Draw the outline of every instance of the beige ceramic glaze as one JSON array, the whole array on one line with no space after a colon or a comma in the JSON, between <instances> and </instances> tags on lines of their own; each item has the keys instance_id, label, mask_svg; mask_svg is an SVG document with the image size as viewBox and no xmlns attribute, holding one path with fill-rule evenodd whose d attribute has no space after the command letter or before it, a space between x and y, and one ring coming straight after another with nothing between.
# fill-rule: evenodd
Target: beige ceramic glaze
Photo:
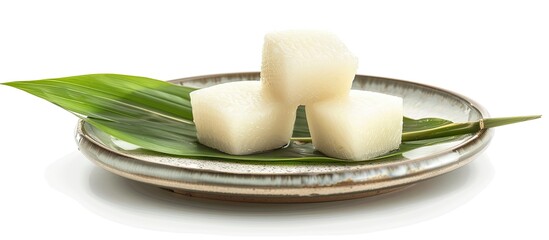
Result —
<instances>
[{"instance_id":1,"label":"beige ceramic glaze","mask_svg":"<svg viewBox=\"0 0 549 240\"><path fill-rule=\"evenodd\" d=\"M316 202L349 199L375 195L393 191L412 185L417 182L452 171L472 161L488 144L493 134L493 130L482 130L473 135L469 135L452 142L413 150L389 161L378 161L347 164L339 163L315 163L286 164L264 162L222 161L203 159L190 159L166 155L142 150L113 138L90 125L80 121L77 127L77 142L82 153L92 161L103 168L121 176L162 187L185 195L237 201L260 202ZM405 115L412 118L431 117L439 117L459 122L477 120L487 116L487 112L477 104L463 96L442 89L415 83L385 78L357 75L354 81L353 88L380 92L403 97ZM258 72L211 75L187 78L170 81L175 84L195 87L205 87L224 82L259 79Z\"/></svg>"}]
</instances>

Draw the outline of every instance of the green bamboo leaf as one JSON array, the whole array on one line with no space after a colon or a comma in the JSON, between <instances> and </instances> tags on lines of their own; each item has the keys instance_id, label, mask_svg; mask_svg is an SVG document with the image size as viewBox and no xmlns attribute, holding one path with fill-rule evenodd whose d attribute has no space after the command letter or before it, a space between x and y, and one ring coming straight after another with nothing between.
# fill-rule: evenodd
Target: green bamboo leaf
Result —
<instances>
[{"instance_id":1,"label":"green bamboo leaf","mask_svg":"<svg viewBox=\"0 0 549 240\"><path fill-rule=\"evenodd\" d=\"M6 83L2 83L23 90L54 103L73 112L81 111L77 105L73 105L68 102L71 100L87 103L90 107L101 108L106 111L121 110L119 113L124 114L149 115L154 117L169 118L179 121L189 122L188 119L192 119L192 115L189 92L193 90L181 87L174 88L174 85L165 82L142 77L113 74L91 74L64 78L50 79L35 81L23 81ZM102 113L102 111L93 111L89 108L84 115Z\"/></svg>"},{"instance_id":2,"label":"green bamboo leaf","mask_svg":"<svg viewBox=\"0 0 549 240\"><path fill-rule=\"evenodd\" d=\"M297 111L296 116L296 120L292 136L295 137L310 137L310 135L307 122L305 109L304 106L300 106Z\"/></svg>"},{"instance_id":3,"label":"green bamboo leaf","mask_svg":"<svg viewBox=\"0 0 549 240\"><path fill-rule=\"evenodd\" d=\"M148 78L115 74L94 74L62 78L4 83L2 84L17 88L49 101L73 113L94 127L116 138L136 145L147 150L191 158L202 158L227 160L280 161L310 162L321 161L347 161L326 156L316 151L311 143L304 108L298 108L292 143L281 149L252 155L238 156L226 154L199 144L196 138L196 130L192 121L192 112L189 93L195 89ZM422 147L455 140L464 134L474 133L482 129L534 119L541 116L528 116L506 118L484 119L480 122L457 123L437 118L413 119L403 118L404 127L403 141L399 149L379 157L373 160L388 159L408 151Z\"/></svg>"},{"instance_id":4,"label":"green bamboo leaf","mask_svg":"<svg viewBox=\"0 0 549 240\"><path fill-rule=\"evenodd\" d=\"M453 122L448 120L437 118L430 118L414 119L406 117L404 117L403 120L403 132L410 132L423 130L432 128L446 125L451 123Z\"/></svg>"},{"instance_id":5,"label":"green bamboo leaf","mask_svg":"<svg viewBox=\"0 0 549 240\"><path fill-rule=\"evenodd\" d=\"M536 119L541 118L541 115L534 115L530 116L509 117L503 118L493 118L481 119L480 121L461 123L449 123L442 125L436 126L439 124L432 125L431 128L426 128L419 130L415 131L403 132L402 141L411 141L436 138L459 135L478 132L479 131L486 128L490 128Z\"/></svg>"}]
</instances>

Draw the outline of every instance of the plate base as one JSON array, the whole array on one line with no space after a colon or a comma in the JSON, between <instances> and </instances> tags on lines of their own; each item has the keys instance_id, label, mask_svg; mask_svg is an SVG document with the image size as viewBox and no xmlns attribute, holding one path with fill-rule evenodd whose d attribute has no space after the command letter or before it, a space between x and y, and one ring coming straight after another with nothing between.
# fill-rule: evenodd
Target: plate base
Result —
<instances>
[{"instance_id":1,"label":"plate base","mask_svg":"<svg viewBox=\"0 0 549 240\"><path fill-rule=\"evenodd\" d=\"M181 189L161 188L162 189L168 191L188 197L192 197L236 202L259 203L313 203L324 202L339 201L355 199L374 196L389 193L397 192L408 188L416 184L410 184L402 186L393 187L370 191L348 194L329 195L321 196L323 195L305 196L283 196L277 195L269 196L237 195L190 191Z\"/></svg>"}]
</instances>

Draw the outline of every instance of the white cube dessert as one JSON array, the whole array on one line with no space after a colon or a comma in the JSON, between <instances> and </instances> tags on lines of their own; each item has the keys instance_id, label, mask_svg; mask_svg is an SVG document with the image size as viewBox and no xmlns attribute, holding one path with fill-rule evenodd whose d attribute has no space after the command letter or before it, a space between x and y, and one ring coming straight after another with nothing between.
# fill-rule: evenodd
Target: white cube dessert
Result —
<instances>
[{"instance_id":1,"label":"white cube dessert","mask_svg":"<svg viewBox=\"0 0 549 240\"><path fill-rule=\"evenodd\" d=\"M261 83L257 81L240 81L221 84L190 92L193 117L197 132L198 141L205 145L233 155L243 155L280 148L289 143L294 125L296 114L296 106L291 106L272 100L269 94L263 94L261 90Z\"/></svg>"},{"instance_id":2,"label":"white cube dessert","mask_svg":"<svg viewBox=\"0 0 549 240\"><path fill-rule=\"evenodd\" d=\"M293 105L307 105L322 100L339 96L344 96L348 94L358 66L358 60L335 34L320 31L290 30L291 31L274 32L265 35L262 58L261 75L261 80L266 91L270 92L275 98Z\"/></svg>"},{"instance_id":3,"label":"white cube dessert","mask_svg":"<svg viewBox=\"0 0 549 240\"><path fill-rule=\"evenodd\" d=\"M403 118L403 98L374 92L352 90L348 96L319 102L306 106L306 113L313 144L316 149L328 156L342 159L357 160L368 160L398 148L401 142Z\"/></svg>"}]
</instances>

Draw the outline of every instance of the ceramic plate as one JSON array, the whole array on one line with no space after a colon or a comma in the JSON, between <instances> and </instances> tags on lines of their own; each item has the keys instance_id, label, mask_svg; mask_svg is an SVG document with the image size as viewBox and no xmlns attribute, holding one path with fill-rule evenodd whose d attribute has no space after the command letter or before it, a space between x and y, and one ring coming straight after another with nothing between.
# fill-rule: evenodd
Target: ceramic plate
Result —
<instances>
[{"instance_id":1,"label":"ceramic plate","mask_svg":"<svg viewBox=\"0 0 549 240\"><path fill-rule=\"evenodd\" d=\"M393 191L412 185L417 182L452 171L472 161L488 144L493 135L493 129L482 130L475 134L467 135L452 142L413 150L391 160L354 163L292 163L229 161L220 161L209 159L190 159L147 151L116 139L86 123L78 121L76 139L80 150L86 157L104 169L127 178L155 185L178 193L193 196L237 201L258 202L316 202L349 199L370 196ZM352 88L379 92L403 97L405 115L413 118L438 117L458 122L478 120L489 115L483 108L466 97L438 88L406 81L371 76L357 75ZM195 87L204 87L230 81L259 80L259 72L210 75L187 78L170 81L175 84Z\"/></svg>"}]
</instances>

